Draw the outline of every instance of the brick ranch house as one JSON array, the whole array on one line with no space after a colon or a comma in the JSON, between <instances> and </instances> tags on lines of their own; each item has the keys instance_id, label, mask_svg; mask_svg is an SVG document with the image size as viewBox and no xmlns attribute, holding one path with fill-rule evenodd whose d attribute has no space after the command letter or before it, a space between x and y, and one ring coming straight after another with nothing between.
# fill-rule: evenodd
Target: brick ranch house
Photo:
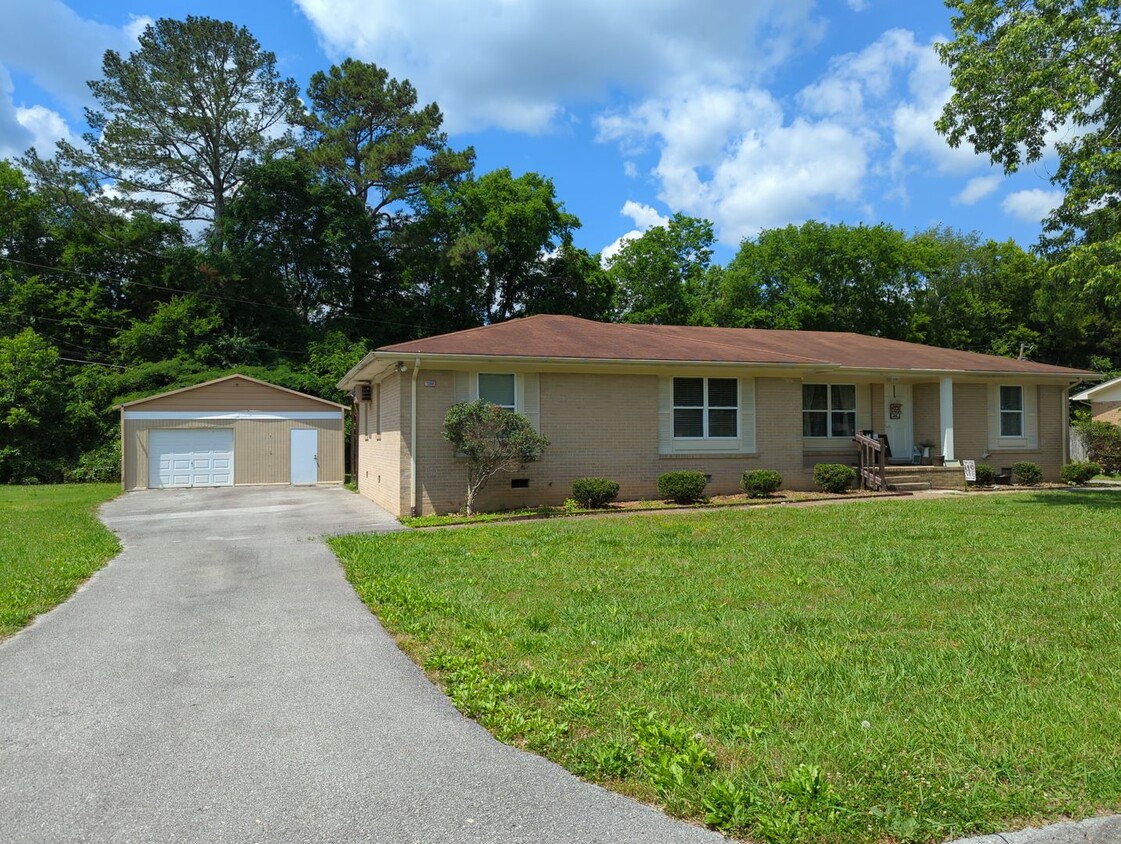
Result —
<instances>
[{"instance_id":1,"label":"brick ranch house","mask_svg":"<svg viewBox=\"0 0 1121 844\"><path fill-rule=\"evenodd\" d=\"M656 498L658 475L674 469L697 469L710 476L709 494L736 493L742 472L755 468L779 470L788 489L812 489L812 467L819 462L857 462L856 431L886 434L894 457L908 463L973 459L1003 469L1022 459L1040 463L1047 479L1056 479L1067 457L1069 388L1093 374L1086 371L847 333L597 323L569 316L541 315L382 347L368 354L338 384L355 397L354 460L359 491L396 515L452 512L462 508L466 483L464 462L442 436L443 417L453 403L481 398L521 412L552 441L543 458L512 476L497 475L478 498L479 510L563 503L579 476L607 476L619 482L621 499ZM940 470L961 479L961 468Z\"/></svg>"}]
</instances>

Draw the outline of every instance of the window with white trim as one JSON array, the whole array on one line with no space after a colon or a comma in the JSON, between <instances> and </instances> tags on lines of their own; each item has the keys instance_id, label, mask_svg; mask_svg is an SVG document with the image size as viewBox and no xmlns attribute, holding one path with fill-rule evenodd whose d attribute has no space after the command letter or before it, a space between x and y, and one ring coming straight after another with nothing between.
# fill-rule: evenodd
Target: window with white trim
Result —
<instances>
[{"instance_id":1,"label":"window with white trim","mask_svg":"<svg viewBox=\"0 0 1121 844\"><path fill-rule=\"evenodd\" d=\"M674 377L673 382L673 437L680 439L733 439L739 437L739 395L738 378Z\"/></svg>"},{"instance_id":2,"label":"window with white trim","mask_svg":"<svg viewBox=\"0 0 1121 844\"><path fill-rule=\"evenodd\" d=\"M809 438L852 438L856 432L856 385L803 384L802 390L803 402L803 436Z\"/></svg>"},{"instance_id":3,"label":"window with white trim","mask_svg":"<svg viewBox=\"0 0 1121 844\"><path fill-rule=\"evenodd\" d=\"M1024 436L1025 427L1024 422L1024 401L1023 388L1019 386L1000 385L999 393L1000 436L1019 438Z\"/></svg>"},{"instance_id":4,"label":"window with white trim","mask_svg":"<svg viewBox=\"0 0 1121 844\"><path fill-rule=\"evenodd\" d=\"M515 375L511 373L478 373L478 398L500 406L511 411L516 411L516 398Z\"/></svg>"}]
</instances>

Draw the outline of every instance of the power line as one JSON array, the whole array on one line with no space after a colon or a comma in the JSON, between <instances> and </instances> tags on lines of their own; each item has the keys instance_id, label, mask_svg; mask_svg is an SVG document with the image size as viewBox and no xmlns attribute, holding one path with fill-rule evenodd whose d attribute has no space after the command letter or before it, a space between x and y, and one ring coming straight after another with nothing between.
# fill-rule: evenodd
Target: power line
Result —
<instances>
[{"instance_id":1,"label":"power line","mask_svg":"<svg viewBox=\"0 0 1121 844\"><path fill-rule=\"evenodd\" d=\"M58 360L74 363L90 365L94 365L125 370L129 369L129 367L115 364L104 363L97 361L80 360L78 359L59 356Z\"/></svg>"}]
</instances>

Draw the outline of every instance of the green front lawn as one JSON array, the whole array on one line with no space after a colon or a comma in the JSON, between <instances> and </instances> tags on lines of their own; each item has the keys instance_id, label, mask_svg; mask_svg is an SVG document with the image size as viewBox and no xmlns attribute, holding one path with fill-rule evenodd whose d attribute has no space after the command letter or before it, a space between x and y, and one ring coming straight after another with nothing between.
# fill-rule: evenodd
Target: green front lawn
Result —
<instances>
[{"instance_id":1,"label":"green front lawn","mask_svg":"<svg viewBox=\"0 0 1121 844\"><path fill-rule=\"evenodd\" d=\"M30 622L33 618L67 599L81 583L119 551L119 545L114 535L96 519L95 508L120 492L119 484L0 487L0 639L7 637Z\"/></svg>"},{"instance_id":2,"label":"green front lawn","mask_svg":"<svg viewBox=\"0 0 1121 844\"><path fill-rule=\"evenodd\" d=\"M541 752L580 775L737 835L775 842L936 841L966 833L1015 828L1037 821L1121 808L1121 496L1054 491L933 501L870 502L860 506L782 507L589 521L555 521L332 540L353 585L411 655L442 682L455 704L503 740Z\"/></svg>"}]
</instances>

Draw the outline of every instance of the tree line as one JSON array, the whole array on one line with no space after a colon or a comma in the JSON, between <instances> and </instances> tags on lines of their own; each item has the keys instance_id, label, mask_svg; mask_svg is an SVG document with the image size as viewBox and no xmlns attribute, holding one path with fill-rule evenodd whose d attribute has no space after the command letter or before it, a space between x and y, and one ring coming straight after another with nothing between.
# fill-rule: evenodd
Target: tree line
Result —
<instances>
[{"instance_id":1,"label":"tree line","mask_svg":"<svg viewBox=\"0 0 1121 844\"><path fill-rule=\"evenodd\" d=\"M436 103L422 104L413 86L376 65L351 59L312 75L302 101L297 84L278 75L275 58L246 29L208 17L150 24L130 56L106 52L82 144L60 143L51 156L32 149L16 161L0 161L0 483L112 477L117 465L116 403L238 371L338 401L336 380L371 347L538 313L562 313L600 320L849 331L1106 370L1121 362L1121 336L1112 289L1099 271L1088 285L1059 247L1032 252L947 228L908 233L892 227L811 222L760 232L725 265L713 262L713 225L681 214L627 243L608 261L573 244L579 225L544 174L474 171L474 150L450 147Z\"/></svg>"}]
</instances>

